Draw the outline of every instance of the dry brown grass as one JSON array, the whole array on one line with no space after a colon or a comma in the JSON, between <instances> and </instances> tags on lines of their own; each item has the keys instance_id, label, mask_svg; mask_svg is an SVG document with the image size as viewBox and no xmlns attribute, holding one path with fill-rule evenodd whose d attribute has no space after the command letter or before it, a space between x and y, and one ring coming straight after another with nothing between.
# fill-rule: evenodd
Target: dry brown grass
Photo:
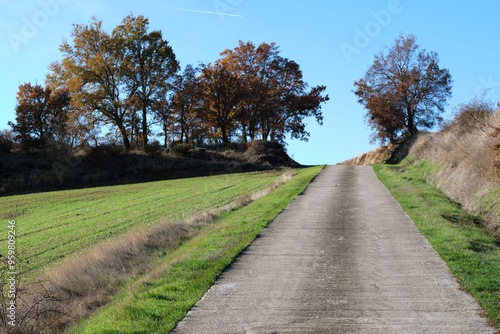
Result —
<instances>
[{"instance_id":1,"label":"dry brown grass","mask_svg":"<svg viewBox=\"0 0 500 334\"><path fill-rule=\"evenodd\" d=\"M44 332L55 333L72 321L86 316L109 301L113 293L117 292L126 281L143 273L148 269L150 261L155 255L175 248L204 222L207 223L216 217L204 212L198 217L192 217L185 222L175 224L162 222L151 228L139 228L118 238L100 243L81 254L48 271L43 279L29 283L19 290L19 298L23 302L18 304L17 312L22 315L29 314L26 320L18 329L18 333L36 333L49 324Z\"/></svg>"},{"instance_id":2,"label":"dry brown grass","mask_svg":"<svg viewBox=\"0 0 500 334\"><path fill-rule=\"evenodd\" d=\"M339 165L365 165L382 164L386 162L391 156L393 146L390 143L389 145L380 147L374 150L367 153L364 153L359 156L355 158L350 159L343 162L339 163Z\"/></svg>"},{"instance_id":3,"label":"dry brown grass","mask_svg":"<svg viewBox=\"0 0 500 334\"><path fill-rule=\"evenodd\" d=\"M104 241L75 256L47 272L40 281L31 283L25 288L20 290L20 295L25 301L24 306L19 306L18 310L19 314L24 313L38 300L44 300L36 307L36 316L24 326L23 333L37 332L48 324L47 332L56 332L74 320L88 316L98 308L110 301L112 295L132 279L149 272L152 260L176 248L184 241L192 237L204 226L218 219L222 213L238 209L268 194L292 178L296 173L290 170L284 172L281 178L272 185L256 193L242 196L223 207L199 213L186 219L180 223L175 223L163 221L154 227L146 228L138 228L117 238ZM167 269L160 266L142 280L158 277Z\"/></svg>"},{"instance_id":4,"label":"dry brown grass","mask_svg":"<svg viewBox=\"0 0 500 334\"><path fill-rule=\"evenodd\" d=\"M458 117L441 131L437 133L420 135L409 151L410 156L418 160L426 159L443 165L437 173L426 176L429 181L444 193L457 202L461 204L471 213L484 216L486 221L486 227L493 235L500 236L500 199L494 197L493 192L500 186L498 173L494 166L495 157L491 149L496 140L491 136L492 128L500 123L500 111L495 113L483 113L479 119L468 119L464 117Z\"/></svg>"}]
</instances>

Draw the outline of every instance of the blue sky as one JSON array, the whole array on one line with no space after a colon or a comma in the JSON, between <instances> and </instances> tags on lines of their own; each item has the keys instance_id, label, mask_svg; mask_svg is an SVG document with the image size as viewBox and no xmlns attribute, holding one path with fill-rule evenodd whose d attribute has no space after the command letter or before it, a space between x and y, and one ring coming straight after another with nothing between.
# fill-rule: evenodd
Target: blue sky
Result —
<instances>
[{"instance_id":1,"label":"blue sky","mask_svg":"<svg viewBox=\"0 0 500 334\"><path fill-rule=\"evenodd\" d=\"M73 23L87 23L92 15L103 20L104 27L110 32L129 13L149 16L151 29L161 29L183 67L188 63L213 62L223 50L237 46L238 40L255 42L276 42L285 57L295 60L301 67L306 81L310 86L325 85L331 100L323 106L324 124L321 128L312 120L308 121L308 131L312 134L308 143L288 139L288 152L299 162L305 164L336 163L370 150L376 146L369 145L370 130L363 121L364 110L357 102L352 90L354 81L361 78L373 61L373 55L386 46L391 46L399 33L415 34L422 48L438 52L441 66L449 69L454 79L453 92L445 116L450 117L455 106L477 95L486 93L494 102L500 100L500 19L500 3L493 1L441 1L391 0L375 1L207 0L146 0L136 1L21 0L15 1L0 0L0 108L0 128L7 128L7 121L13 121L18 85L27 82L43 83L50 62L60 59L59 46L63 38L69 38Z\"/></svg>"}]
</instances>

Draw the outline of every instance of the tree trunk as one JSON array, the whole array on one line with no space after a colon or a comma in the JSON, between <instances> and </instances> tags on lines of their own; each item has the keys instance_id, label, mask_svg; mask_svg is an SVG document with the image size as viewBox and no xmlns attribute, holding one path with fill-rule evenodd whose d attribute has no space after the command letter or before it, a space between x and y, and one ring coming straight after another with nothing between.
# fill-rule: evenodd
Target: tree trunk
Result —
<instances>
[{"instance_id":1,"label":"tree trunk","mask_svg":"<svg viewBox=\"0 0 500 334\"><path fill-rule=\"evenodd\" d=\"M168 134L167 130L168 132L168 127L166 123L166 122L163 123L164 137L164 147L167 148L168 144Z\"/></svg>"},{"instance_id":2,"label":"tree trunk","mask_svg":"<svg viewBox=\"0 0 500 334\"><path fill-rule=\"evenodd\" d=\"M121 136L122 136L123 144L126 150L129 150L131 147L129 139L127 135L126 129L125 129L122 124L118 125Z\"/></svg>"},{"instance_id":3,"label":"tree trunk","mask_svg":"<svg viewBox=\"0 0 500 334\"><path fill-rule=\"evenodd\" d=\"M410 135L414 135L418 133L418 130L415 125L414 120L414 114L411 108L407 108L408 118L408 130L410 134Z\"/></svg>"},{"instance_id":4,"label":"tree trunk","mask_svg":"<svg viewBox=\"0 0 500 334\"><path fill-rule=\"evenodd\" d=\"M142 137L143 143L143 148L147 148L146 147L148 143L147 132L148 134L147 115L147 107L144 102L143 104L142 117L142 125L143 139Z\"/></svg>"},{"instance_id":5,"label":"tree trunk","mask_svg":"<svg viewBox=\"0 0 500 334\"><path fill-rule=\"evenodd\" d=\"M222 140L223 144L227 144L229 143L229 139L227 131L228 130L224 127L220 127L221 134L222 136Z\"/></svg>"},{"instance_id":6,"label":"tree trunk","mask_svg":"<svg viewBox=\"0 0 500 334\"><path fill-rule=\"evenodd\" d=\"M248 143L247 136L246 126L242 124L242 137L243 143L246 143L244 144Z\"/></svg>"},{"instance_id":7,"label":"tree trunk","mask_svg":"<svg viewBox=\"0 0 500 334\"><path fill-rule=\"evenodd\" d=\"M263 131L262 136L262 141L267 142L268 140L268 133L267 131Z\"/></svg>"},{"instance_id":8,"label":"tree trunk","mask_svg":"<svg viewBox=\"0 0 500 334\"><path fill-rule=\"evenodd\" d=\"M250 138L250 141L254 141L255 137L255 122L251 120L250 119L248 130L248 134Z\"/></svg>"},{"instance_id":9,"label":"tree trunk","mask_svg":"<svg viewBox=\"0 0 500 334\"><path fill-rule=\"evenodd\" d=\"M225 130L223 133L222 131L222 138L223 144L227 144L229 143L229 139L227 134Z\"/></svg>"},{"instance_id":10,"label":"tree trunk","mask_svg":"<svg viewBox=\"0 0 500 334\"><path fill-rule=\"evenodd\" d=\"M179 117L180 135L180 142L182 143L184 142L185 128L185 115L186 111L185 110L185 106L183 102L179 111Z\"/></svg>"},{"instance_id":11,"label":"tree trunk","mask_svg":"<svg viewBox=\"0 0 500 334\"><path fill-rule=\"evenodd\" d=\"M268 137L270 133L270 129L266 126L268 125L264 123L266 122L263 122L262 127L262 139L265 143L266 142L268 141Z\"/></svg>"}]
</instances>

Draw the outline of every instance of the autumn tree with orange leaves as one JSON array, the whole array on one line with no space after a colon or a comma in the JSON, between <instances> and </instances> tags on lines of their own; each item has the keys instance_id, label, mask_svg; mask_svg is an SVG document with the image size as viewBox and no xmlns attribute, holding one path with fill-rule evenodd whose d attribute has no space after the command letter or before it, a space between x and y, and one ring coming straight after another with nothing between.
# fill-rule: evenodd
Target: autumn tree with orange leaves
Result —
<instances>
[{"instance_id":1,"label":"autumn tree with orange leaves","mask_svg":"<svg viewBox=\"0 0 500 334\"><path fill-rule=\"evenodd\" d=\"M101 21L94 18L86 25L74 25L71 41L64 41L61 46L62 60L51 64L47 82L51 90L66 89L70 92L72 113L67 125L73 137L97 131L101 125L108 125L110 139L115 141L118 133L124 147L129 150L132 146L146 148L150 135L163 135L165 146L173 140L198 144L211 143L229 143L235 140L246 143L255 140L274 140L283 142L287 136L306 141L310 135L306 130L305 119L314 118L320 125L324 121L320 106L329 100L325 86L308 87L303 78L300 66L292 60L282 57L275 43L261 43L258 47L250 42L244 43L240 41L238 47L221 52L221 58L210 64L194 68L188 64L182 74L178 72L179 66L172 49L160 31L149 31L149 20L142 16L128 15L110 34L103 30ZM154 133L154 126L161 126L161 133ZM80 143L90 141L81 138Z\"/></svg>"},{"instance_id":2,"label":"autumn tree with orange leaves","mask_svg":"<svg viewBox=\"0 0 500 334\"><path fill-rule=\"evenodd\" d=\"M200 110L200 114L205 124L204 125L208 131L209 135L216 140L220 138L224 144L229 143L231 135L235 128L236 114L237 107L244 95L243 85L243 81L230 62L219 60L212 64L205 65L202 71L199 82L199 87L203 104Z\"/></svg>"},{"instance_id":3,"label":"autumn tree with orange leaves","mask_svg":"<svg viewBox=\"0 0 500 334\"><path fill-rule=\"evenodd\" d=\"M307 93L307 85L303 80L302 73L298 64L292 60L280 56L278 47L274 44L261 43L257 48L252 42L243 43L241 40L238 47L221 53L222 58L217 63L216 71L231 73L227 78L231 78L234 91L234 95L231 101L232 107L227 110L229 128L239 132L239 136L243 142L256 139L283 141L287 133L293 138L308 140L309 134L305 129L304 120L309 117L314 117L318 123L322 124L321 104L329 100L328 94L324 96L325 86L314 87ZM210 96L205 95L204 103L214 101ZM221 95L213 95L212 98L220 98Z\"/></svg>"},{"instance_id":4,"label":"autumn tree with orange leaves","mask_svg":"<svg viewBox=\"0 0 500 334\"><path fill-rule=\"evenodd\" d=\"M136 17L129 15L109 34L102 29L102 22L93 18L89 25L75 25L72 34L73 40L71 44L65 40L61 46L63 57L62 62L56 62L51 65L52 74L47 77L51 85L66 87L71 91L75 107L93 114L96 119L106 124L114 125L120 133L123 144L127 149L131 147L130 137L132 128L137 126L137 120L140 120L142 132L140 136L143 145L147 144L147 138L149 130L147 115L151 113L155 104L164 97L163 93L168 81L179 68L172 50L159 31L148 32L149 20L141 16Z\"/></svg>"},{"instance_id":5,"label":"autumn tree with orange leaves","mask_svg":"<svg viewBox=\"0 0 500 334\"><path fill-rule=\"evenodd\" d=\"M278 48L274 43L269 44L263 43L257 47L251 42L244 43L240 41L238 46L233 49L228 49L221 53L226 62L231 63L236 70L238 76L242 79L242 83L245 93L237 107L237 121L242 133L242 142L253 141L261 131L261 123L264 115L269 114L268 110L272 107L273 92L272 84L273 80L271 67L273 62L277 59L279 53Z\"/></svg>"},{"instance_id":6,"label":"autumn tree with orange leaves","mask_svg":"<svg viewBox=\"0 0 500 334\"><path fill-rule=\"evenodd\" d=\"M75 25L72 34L73 42L64 41L60 48L63 55L62 61L51 64L50 68L52 72L48 77L48 81L52 86L61 87L66 87L70 90L74 107L90 114L99 122L106 124L111 124L117 128L120 133L125 148L130 148L129 134L126 125L126 119L133 109L131 100L136 92L125 91L126 77L122 66L125 56L123 39L114 38L102 29L102 22L93 18L89 25Z\"/></svg>"},{"instance_id":7,"label":"autumn tree with orange leaves","mask_svg":"<svg viewBox=\"0 0 500 334\"><path fill-rule=\"evenodd\" d=\"M375 56L374 62L366 73L364 77L354 83L358 102L364 106L367 111L366 119L374 131L373 140L383 143L388 141L393 142L397 139L418 133L421 129L429 129L443 120L440 116L443 111L447 100L451 95L452 79L448 69L440 69L438 55L434 52L428 52L424 49L420 50L414 35L400 35L396 40L394 46Z\"/></svg>"},{"instance_id":8,"label":"autumn tree with orange leaves","mask_svg":"<svg viewBox=\"0 0 500 334\"><path fill-rule=\"evenodd\" d=\"M67 90L60 90L54 91L48 87L45 88L40 85L33 85L27 83L19 86L19 91L17 95L16 116L16 122L10 124L16 137L20 142L23 151L28 151L35 148L41 148L52 142L64 142L65 138L67 117L69 108L70 96Z\"/></svg>"}]
</instances>

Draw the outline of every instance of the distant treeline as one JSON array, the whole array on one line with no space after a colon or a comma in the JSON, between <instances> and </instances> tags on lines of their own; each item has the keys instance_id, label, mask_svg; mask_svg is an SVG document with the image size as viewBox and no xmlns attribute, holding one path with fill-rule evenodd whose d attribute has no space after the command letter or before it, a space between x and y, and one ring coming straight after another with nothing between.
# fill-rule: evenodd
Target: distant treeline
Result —
<instances>
[{"instance_id":1,"label":"distant treeline","mask_svg":"<svg viewBox=\"0 0 500 334\"><path fill-rule=\"evenodd\" d=\"M225 50L216 62L197 66L187 65L182 72L171 47L159 31L149 31L149 20L142 16L128 15L110 34L102 29L102 22L94 18L86 25L74 25L70 40L61 44L62 60L54 62L50 65L45 85L26 83L19 86L15 122L9 122L12 130L1 132L3 151L9 151L9 141L15 141L23 151L46 147L52 143L61 143L70 147L85 145L96 146L102 143L118 143L128 149L132 147L144 148L151 142L150 137L161 138L165 147L173 141L203 144L276 140L283 141L286 136L307 141L308 135L304 118L313 117L322 125L321 104L329 99L324 86L308 88L298 64L292 60L282 57L275 43L255 45L251 42L243 43L233 49Z\"/></svg>"}]
</instances>

